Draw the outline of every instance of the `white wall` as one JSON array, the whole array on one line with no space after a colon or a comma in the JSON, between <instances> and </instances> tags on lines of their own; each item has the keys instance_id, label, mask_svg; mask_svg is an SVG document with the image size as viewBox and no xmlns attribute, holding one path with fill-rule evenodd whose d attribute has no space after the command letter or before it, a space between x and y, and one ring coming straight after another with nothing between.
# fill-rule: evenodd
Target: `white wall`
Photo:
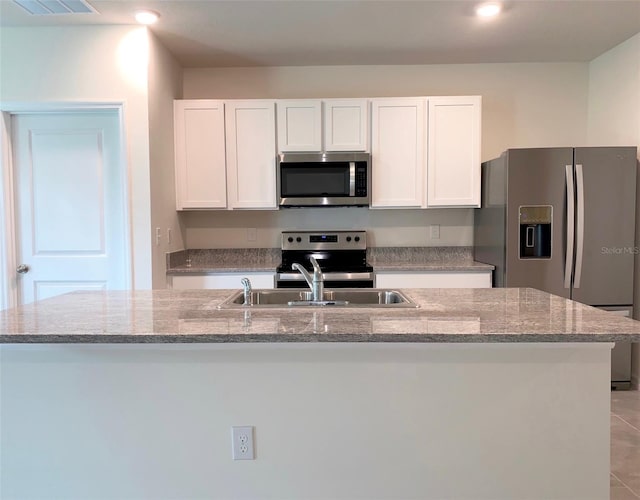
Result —
<instances>
[{"instance_id":1,"label":"white wall","mask_svg":"<svg viewBox=\"0 0 640 500\"><path fill-rule=\"evenodd\" d=\"M134 288L151 288L150 189L147 78L148 32L146 28L127 26L75 26L71 27L41 27L37 28L3 27L0 31L0 104L7 108L19 103L36 107L49 104L80 103L123 103L129 179L130 205L133 247Z\"/></svg>"},{"instance_id":2,"label":"white wall","mask_svg":"<svg viewBox=\"0 0 640 500\"><path fill-rule=\"evenodd\" d=\"M393 66L258 67L254 68L184 68L184 98L286 98L365 97L443 95L483 95L483 129L482 160L494 158L508 147L560 146L586 143L586 136L588 65L581 63L546 63L542 64L492 64Z\"/></svg>"},{"instance_id":3,"label":"white wall","mask_svg":"<svg viewBox=\"0 0 640 500\"><path fill-rule=\"evenodd\" d=\"M640 150L640 33L592 61L589 66L588 137L590 145L612 145L637 146ZM640 257L636 255L635 270L635 318L640 320ZM635 344L633 351L633 363L632 374L633 382L636 387L640 385L640 344ZM637 193L636 222L636 248L640 248L640 173L639 173Z\"/></svg>"},{"instance_id":4,"label":"white wall","mask_svg":"<svg viewBox=\"0 0 640 500\"><path fill-rule=\"evenodd\" d=\"M149 34L150 47L149 60L149 83L148 87L149 105L149 130L151 198L151 223L153 288L166 288L166 252L184 248L183 238L175 206L174 146L173 131L173 100L182 97L182 69L176 60L151 32ZM156 228L160 228L161 237L159 242L156 241L155 232ZM172 233L169 241L168 231Z\"/></svg>"},{"instance_id":5,"label":"white wall","mask_svg":"<svg viewBox=\"0 0 640 500\"><path fill-rule=\"evenodd\" d=\"M607 52L589 63L588 114L588 136L589 144L595 146L605 145L636 146L640 147L640 32L633 37Z\"/></svg>"},{"instance_id":6,"label":"white wall","mask_svg":"<svg viewBox=\"0 0 640 500\"><path fill-rule=\"evenodd\" d=\"M187 248L233 248L237 247L278 248L281 244L281 231L286 230L338 230L360 229L367 230L368 245L374 247L421 246L471 246L473 242L473 209L403 210L370 210L366 208L335 208L287 209L276 211L191 212L180 215L186 230ZM429 232L430 224L440 224L440 239L432 239ZM249 241L247 232L248 228L256 228L256 241Z\"/></svg>"},{"instance_id":7,"label":"white wall","mask_svg":"<svg viewBox=\"0 0 640 500\"><path fill-rule=\"evenodd\" d=\"M110 345L0 345L2 467L0 471L0 497L8 499L252 499L313 500L395 499L519 500L532 499L598 500L609 497L609 344L349 344L286 344ZM256 460L231 460L231 426L255 426ZM254 315L250 329L278 329L277 320ZM307 317L309 333L323 322L321 311ZM384 330L397 320L380 319L379 327ZM224 329L236 319L224 318Z\"/></svg>"},{"instance_id":8,"label":"white wall","mask_svg":"<svg viewBox=\"0 0 640 500\"><path fill-rule=\"evenodd\" d=\"M588 65L581 63L543 64L488 64L466 65L286 67L184 69L184 98L294 98L407 96L430 95L483 95L482 138L482 159L497 157L504 149L512 147L562 146L586 143ZM331 211L319 210L232 213L223 211L215 212L182 214L187 248L273 246L279 246L278 234L283 230L308 228L312 229L361 228L370 231L375 246L415 246L472 245L473 209L379 211L345 208ZM441 239L429 239L427 228L430 224L441 224ZM258 242L248 242L245 230L250 227L258 228Z\"/></svg>"}]
</instances>

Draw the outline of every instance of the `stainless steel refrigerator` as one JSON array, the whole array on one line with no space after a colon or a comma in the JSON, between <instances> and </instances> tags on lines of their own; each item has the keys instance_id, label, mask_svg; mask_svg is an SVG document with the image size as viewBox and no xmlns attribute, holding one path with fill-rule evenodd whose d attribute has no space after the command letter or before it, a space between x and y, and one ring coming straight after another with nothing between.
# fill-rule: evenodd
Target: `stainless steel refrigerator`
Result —
<instances>
[{"instance_id":1,"label":"stainless steel refrigerator","mask_svg":"<svg viewBox=\"0 0 640 500\"><path fill-rule=\"evenodd\" d=\"M633 315L633 295L637 155L636 147L584 147L577 148L508 149L498 158L482 164L482 208L475 211L474 228L474 260L495 265L494 287L532 287L621 314ZM612 352L612 385L616 388L628 388L631 376L631 345L618 343Z\"/></svg>"}]
</instances>

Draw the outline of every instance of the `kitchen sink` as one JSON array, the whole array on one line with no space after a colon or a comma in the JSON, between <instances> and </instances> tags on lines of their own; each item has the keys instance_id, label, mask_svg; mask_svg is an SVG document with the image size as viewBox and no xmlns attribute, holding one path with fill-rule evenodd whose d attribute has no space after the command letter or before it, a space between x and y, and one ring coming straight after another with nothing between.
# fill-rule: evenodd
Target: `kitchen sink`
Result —
<instances>
[{"instance_id":1,"label":"kitchen sink","mask_svg":"<svg viewBox=\"0 0 640 500\"><path fill-rule=\"evenodd\" d=\"M307 289L268 289L251 291L252 306L244 306L244 294L242 290L236 291L217 307L223 309L229 308L310 307L374 307L417 308L418 305L401 292L395 290L359 288L357 289L347 289L325 290L321 301L312 301L312 292Z\"/></svg>"}]
</instances>

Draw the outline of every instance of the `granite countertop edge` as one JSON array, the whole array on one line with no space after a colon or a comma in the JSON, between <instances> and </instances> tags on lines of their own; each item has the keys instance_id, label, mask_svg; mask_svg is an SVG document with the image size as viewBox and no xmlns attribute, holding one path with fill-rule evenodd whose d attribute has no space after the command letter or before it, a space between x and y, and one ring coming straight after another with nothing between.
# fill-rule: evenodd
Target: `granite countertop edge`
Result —
<instances>
[{"instance_id":1,"label":"granite countertop edge","mask_svg":"<svg viewBox=\"0 0 640 500\"><path fill-rule=\"evenodd\" d=\"M33 334L23 333L21 334L0 334L0 344L160 344L218 344L231 343L236 344L259 343L378 343L435 343L458 344L517 344L540 343L550 344L571 343L606 343L620 341L640 342L640 334L593 334L589 333L579 334L528 334L510 333L434 334L417 333L357 334L340 333L298 334L179 334L156 333L138 334Z\"/></svg>"},{"instance_id":2,"label":"granite countertop edge","mask_svg":"<svg viewBox=\"0 0 640 500\"><path fill-rule=\"evenodd\" d=\"M209 275L228 273L256 272L275 273L276 270L274 266L216 266L213 265L209 266L193 266L189 267L185 266L178 266L167 270L166 274L170 276L191 275Z\"/></svg>"},{"instance_id":3,"label":"granite countertop edge","mask_svg":"<svg viewBox=\"0 0 640 500\"><path fill-rule=\"evenodd\" d=\"M404 272L427 271L460 272L458 271L484 272L494 270L496 266L474 261L472 262L432 263L393 263L379 264L374 266L374 272Z\"/></svg>"}]
</instances>

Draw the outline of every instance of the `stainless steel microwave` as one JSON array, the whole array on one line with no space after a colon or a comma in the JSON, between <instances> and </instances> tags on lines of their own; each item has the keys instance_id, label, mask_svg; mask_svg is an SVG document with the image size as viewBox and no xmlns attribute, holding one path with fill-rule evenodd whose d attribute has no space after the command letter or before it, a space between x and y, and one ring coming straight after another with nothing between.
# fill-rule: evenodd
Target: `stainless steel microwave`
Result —
<instances>
[{"instance_id":1,"label":"stainless steel microwave","mask_svg":"<svg viewBox=\"0 0 640 500\"><path fill-rule=\"evenodd\" d=\"M277 168L277 189L280 207L362 206L369 206L371 187L371 167L370 154L361 152L326 152L324 153L282 153L278 155Z\"/></svg>"}]
</instances>

